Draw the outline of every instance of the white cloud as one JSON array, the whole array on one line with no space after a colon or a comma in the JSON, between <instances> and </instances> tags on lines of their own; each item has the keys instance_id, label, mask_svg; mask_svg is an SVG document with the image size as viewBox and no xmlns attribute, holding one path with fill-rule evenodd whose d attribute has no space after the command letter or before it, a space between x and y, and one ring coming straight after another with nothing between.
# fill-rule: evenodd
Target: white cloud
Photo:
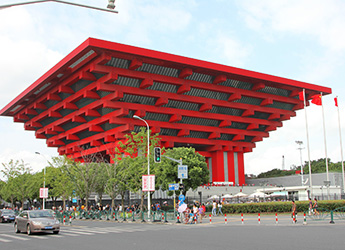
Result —
<instances>
[{"instance_id":1,"label":"white cloud","mask_svg":"<svg viewBox=\"0 0 345 250\"><path fill-rule=\"evenodd\" d=\"M246 43L242 43L236 39L220 34L214 39L208 39L208 46L212 52L212 56L216 57L217 60L213 60L223 64L232 66L237 67L241 67L244 65L251 53L251 46L247 45Z\"/></svg>"},{"instance_id":2,"label":"white cloud","mask_svg":"<svg viewBox=\"0 0 345 250\"><path fill-rule=\"evenodd\" d=\"M338 0L332 0L328 1L318 0L288 0L278 1L264 0L260 1L251 0L247 1L238 1L241 11L248 26L253 29L261 32L265 34L274 33L274 31L285 32L306 36L310 36L311 40L316 39L324 46L328 49L337 51L345 49L345 33L340 31L344 29L345 23L345 17L343 11L345 7L345 2Z\"/></svg>"},{"instance_id":3,"label":"white cloud","mask_svg":"<svg viewBox=\"0 0 345 250\"><path fill-rule=\"evenodd\" d=\"M59 53L48 48L43 44L38 41L28 40L12 40L7 37L0 36L0 53L3 59L0 59L0 73L2 77L0 84L1 91L0 94L0 106L4 106L19 94L44 73L57 63L63 56Z\"/></svg>"}]
</instances>

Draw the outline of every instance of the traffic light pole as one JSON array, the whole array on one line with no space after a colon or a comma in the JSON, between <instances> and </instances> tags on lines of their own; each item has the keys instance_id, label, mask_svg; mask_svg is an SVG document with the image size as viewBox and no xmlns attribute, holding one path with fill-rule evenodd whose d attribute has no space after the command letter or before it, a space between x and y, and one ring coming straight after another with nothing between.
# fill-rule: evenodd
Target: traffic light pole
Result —
<instances>
[{"instance_id":1,"label":"traffic light pole","mask_svg":"<svg viewBox=\"0 0 345 250\"><path fill-rule=\"evenodd\" d=\"M179 163L179 165L182 165L182 158L181 158L178 160L177 160L173 158L167 157L169 156L162 155L162 157L164 157L172 161ZM180 184L183 184L182 180L184 179L180 178ZM182 192L182 190L180 190L180 195Z\"/></svg>"},{"instance_id":2,"label":"traffic light pole","mask_svg":"<svg viewBox=\"0 0 345 250\"><path fill-rule=\"evenodd\" d=\"M167 157L169 156L162 155L162 157L164 157L172 161L179 163L179 165L182 165L182 158L181 158L178 160L177 160L173 158ZM180 184L184 184L182 182L182 178L180 178ZM175 201L174 202L174 212L176 208L175 205ZM182 194L182 190L180 188L180 195ZM176 197L175 191L174 193L174 201L175 199L175 195ZM174 213L175 215L175 212Z\"/></svg>"}]
</instances>

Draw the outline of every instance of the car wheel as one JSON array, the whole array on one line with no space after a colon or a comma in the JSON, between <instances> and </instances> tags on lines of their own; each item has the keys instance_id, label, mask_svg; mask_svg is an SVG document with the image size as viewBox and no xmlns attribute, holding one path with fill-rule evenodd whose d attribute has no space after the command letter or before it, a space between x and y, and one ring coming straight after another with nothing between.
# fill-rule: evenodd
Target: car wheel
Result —
<instances>
[{"instance_id":1,"label":"car wheel","mask_svg":"<svg viewBox=\"0 0 345 250\"><path fill-rule=\"evenodd\" d=\"M19 231L17 223L14 224L15 232L16 233L20 233L20 229Z\"/></svg>"},{"instance_id":2,"label":"car wheel","mask_svg":"<svg viewBox=\"0 0 345 250\"><path fill-rule=\"evenodd\" d=\"M59 234L59 231L53 231L53 234Z\"/></svg>"},{"instance_id":3,"label":"car wheel","mask_svg":"<svg viewBox=\"0 0 345 250\"><path fill-rule=\"evenodd\" d=\"M30 235L32 234L30 225L28 223L27 228L27 234Z\"/></svg>"}]
</instances>

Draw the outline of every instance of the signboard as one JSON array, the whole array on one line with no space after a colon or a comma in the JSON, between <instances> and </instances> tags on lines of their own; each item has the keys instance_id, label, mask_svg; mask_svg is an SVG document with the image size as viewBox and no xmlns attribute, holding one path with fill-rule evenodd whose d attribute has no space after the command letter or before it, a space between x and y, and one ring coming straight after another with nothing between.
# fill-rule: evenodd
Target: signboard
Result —
<instances>
[{"instance_id":1,"label":"signboard","mask_svg":"<svg viewBox=\"0 0 345 250\"><path fill-rule=\"evenodd\" d=\"M174 191L179 190L179 184L177 183L172 183L174 184L169 184L169 191Z\"/></svg>"},{"instance_id":2,"label":"signboard","mask_svg":"<svg viewBox=\"0 0 345 250\"><path fill-rule=\"evenodd\" d=\"M178 165L178 178L181 179L188 179L188 166L186 165Z\"/></svg>"},{"instance_id":3,"label":"signboard","mask_svg":"<svg viewBox=\"0 0 345 250\"><path fill-rule=\"evenodd\" d=\"M142 178L142 191L155 191L155 175L143 175Z\"/></svg>"},{"instance_id":4,"label":"signboard","mask_svg":"<svg viewBox=\"0 0 345 250\"><path fill-rule=\"evenodd\" d=\"M40 198L48 198L48 188L40 188Z\"/></svg>"}]
</instances>

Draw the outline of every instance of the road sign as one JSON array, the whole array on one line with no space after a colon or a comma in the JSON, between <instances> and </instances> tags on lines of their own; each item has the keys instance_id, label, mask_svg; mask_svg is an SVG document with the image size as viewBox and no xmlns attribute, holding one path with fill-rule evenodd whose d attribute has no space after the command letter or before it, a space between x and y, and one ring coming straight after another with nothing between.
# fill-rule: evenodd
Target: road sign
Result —
<instances>
[{"instance_id":1,"label":"road sign","mask_svg":"<svg viewBox=\"0 0 345 250\"><path fill-rule=\"evenodd\" d=\"M179 200L182 202L184 202L185 198L186 197L182 194L180 195L179 196Z\"/></svg>"},{"instance_id":2,"label":"road sign","mask_svg":"<svg viewBox=\"0 0 345 250\"><path fill-rule=\"evenodd\" d=\"M142 178L142 191L155 191L155 175L143 175Z\"/></svg>"},{"instance_id":3,"label":"road sign","mask_svg":"<svg viewBox=\"0 0 345 250\"><path fill-rule=\"evenodd\" d=\"M181 179L188 179L188 166L186 165L178 165L178 178Z\"/></svg>"},{"instance_id":4,"label":"road sign","mask_svg":"<svg viewBox=\"0 0 345 250\"><path fill-rule=\"evenodd\" d=\"M172 183L174 184L169 184L169 191L174 191L179 190L179 183Z\"/></svg>"},{"instance_id":5,"label":"road sign","mask_svg":"<svg viewBox=\"0 0 345 250\"><path fill-rule=\"evenodd\" d=\"M40 188L40 198L48 198L48 188Z\"/></svg>"}]
</instances>

